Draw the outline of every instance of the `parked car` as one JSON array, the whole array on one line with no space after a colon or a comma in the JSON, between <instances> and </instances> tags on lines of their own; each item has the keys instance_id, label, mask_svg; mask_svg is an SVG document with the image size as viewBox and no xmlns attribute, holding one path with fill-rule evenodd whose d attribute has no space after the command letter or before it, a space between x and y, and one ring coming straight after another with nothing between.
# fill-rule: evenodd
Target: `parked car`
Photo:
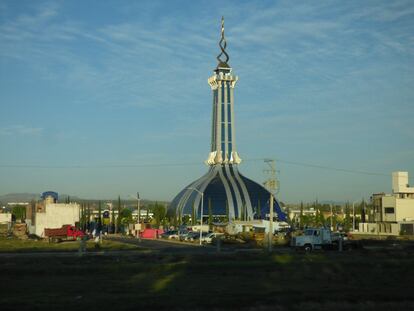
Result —
<instances>
[{"instance_id":1,"label":"parked car","mask_svg":"<svg viewBox=\"0 0 414 311\"><path fill-rule=\"evenodd\" d=\"M223 235L222 233L208 233L202 236L202 242L207 244L211 244L211 243L215 242L215 240L219 237Z\"/></svg>"},{"instance_id":2,"label":"parked car","mask_svg":"<svg viewBox=\"0 0 414 311\"><path fill-rule=\"evenodd\" d=\"M161 233L161 238L170 238L171 235L177 234L178 231L174 230L171 230L167 231L162 234Z\"/></svg>"},{"instance_id":3,"label":"parked car","mask_svg":"<svg viewBox=\"0 0 414 311\"><path fill-rule=\"evenodd\" d=\"M175 233L169 235L168 238L169 239L181 239L179 238L183 235L185 235L189 232L186 230L184 231L175 231Z\"/></svg>"},{"instance_id":4,"label":"parked car","mask_svg":"<svg viewBox=\"0 0 414 311\"><path fill-rule=\"evenodd\" d=\"M179 239L181 240L179 241L187 241L187 238L191 237L191 235L195 232L191 231L187 231L186 233L180 235Z\"/></svg>"},{"instance_id":5,"label":"parked car","mask_svg":"<svg viewBox=\"0 0 414 311\"><path fill-rule=\"evenodd\" d=\"M194 231L190 231L192 232L187 232L189 233L185 236L184 240L187 241L191 241L198 240L200 236L200 232Z\"/></svg>"}]
</instances>

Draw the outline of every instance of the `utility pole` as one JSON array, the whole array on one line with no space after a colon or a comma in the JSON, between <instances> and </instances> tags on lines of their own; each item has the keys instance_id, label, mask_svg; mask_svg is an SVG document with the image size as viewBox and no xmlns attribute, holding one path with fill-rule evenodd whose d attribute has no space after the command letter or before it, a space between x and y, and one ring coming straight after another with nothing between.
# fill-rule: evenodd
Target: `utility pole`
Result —
<instances>
[{"instance_id":1,"label":"utility pole","mask_svg":"<svg viewBox=\"0 0 414 311\"><path fill-rule=\"evenodd\" d=\"M276 171L275 160L271 159L264 159L264 162L268 165L268 169L264 169L264 173L270 175L268 179L263 183L270 193L269 208L269 221L268 244L268 251L272 253L273 231L274 206L273 208L275 195L279 189L279 183L276 177Z\"/></svg>"}]
</instances>

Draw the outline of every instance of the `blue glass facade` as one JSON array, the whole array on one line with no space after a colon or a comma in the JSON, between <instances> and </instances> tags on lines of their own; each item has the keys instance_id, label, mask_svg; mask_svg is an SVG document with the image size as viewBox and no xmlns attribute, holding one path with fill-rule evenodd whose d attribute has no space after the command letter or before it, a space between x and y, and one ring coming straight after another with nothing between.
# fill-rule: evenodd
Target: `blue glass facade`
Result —
<instances>
[{"instance_id":1,"label":"blue glass facade","mask_svg":"<svg viewBox=\"0 0 414 311\"><path fill-rule=\"evenodd\" d=\"M264 219L269 212L269 204L270 194L264 187L240 174L236 166L228 165L228 169L223 166L211 168L207 174L189 185L184 189L174 198L169 207L168 212L170 216L174 216L192 215L194 206L196 210L197 219L201 216L201 195L197 191L188 188L194 188L204 193L204 206L203 215L208 215L208 205L210 200L212 214L215 215L227 216L231 219ZM274 211L280 221L285 221L286 217L281 208L279 202L275 199ZM233 184L230 179L237 180L237 175L241 178ZM243 194L243 186L248 192ZM237 200L238 195L242 200Z\"/></svg>"},{"instance_id":2,"label":"blue glass facade","mask_svg":"<svg viewBox=\"0 0 414 311\"><path fill-rule=\"evenodd\" d=\"M216 149L216 145L217 129L216 124L217 120L216 111L218 96L218 92L219 91L215 90L213 92L213 100L212 123L212 127L211 138L212 136L211 143L211 151L217 150Z\"/></svg>"}]
</instances>

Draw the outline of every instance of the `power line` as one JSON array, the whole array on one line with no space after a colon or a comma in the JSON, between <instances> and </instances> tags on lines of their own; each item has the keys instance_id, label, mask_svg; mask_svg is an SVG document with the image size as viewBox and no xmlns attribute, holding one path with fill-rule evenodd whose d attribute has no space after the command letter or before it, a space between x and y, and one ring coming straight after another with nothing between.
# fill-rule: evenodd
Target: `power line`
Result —
<instances>
[{"instance_id":1,"label":"power line","mask_svg":"<svg viewBox=\"0 0 414 311\"><path fill-rule=\"evenodd\" d=\"M30 164L26 165L16 164L0 164L0 168L34 169L108 169L115 168L113 169L131 168L172 167L193 166L200 165L200 162L184 162L180 163L162 163L130 164L106 164L84 165L42 165ZM363 175L390 177L391 174L361 170L356 170L344 168L321 165L301 162L286 160L278 158L273 158L281 163L298 166L320 169L334 171L356 174ZM252 162L259 161L261 162L268 158L252 158L250 159L245 159L244 162ZM410 180L414 180L411 176Z\"/></svg>"},{"instance_id":2,"label":"power line","mask_svg":"<svg viewBox=\"0 0 414 311\"><path fill-rule=\"evenodd\" d=\"M0 168L20 168L24 169L28 168L41 169L81 169L98 168L102 169L109 168L137 168L162 167L185 166L200 165L201 162L193 163L187 162L189 163L169 163L147 164L113 164L91 165L25 165L9 164L1 165L0 163Z\"/></svg>"},{"instance_id":3,"label":"power line","mask_svg":"<svg viewBox=\"0 0 414 311\"><path fill-rule=\"evenodd\" d=\"M389 177L391 174L364 171L347 169L343 168L339 168L327 166L318 165L305 163L291 161L283 160L278 160L279 162L294 165L307 167L316 168L320 169L337 171L350 173L367 175L382 176Z\"/></svg>"},{"instance_id":4,"label":"power line","mask_svg":"<svg viewBox=\"0 0 414 311\"><path fill-rule=\"evenodd\" d=\"M375 172L364 171L358 170L347 169L343 168L326 166L314 164L285 160L277 158L272 158L279 162L287 164L305 167L316 168L320 169L338 171L357 174L371 175L380 176L385 176L389 178L390 174ZM248 159L243 161L262 161L266 159L264 158L256 158L254 159Z\"/></svg>"},{"instance_id":5,"label":"power line","mask_svg":"<svg viewBox=\"0 0 414 311\"><path fill-rule=\"evenodd\" d=\"M287 164L292 165L313 168L327 170L342 172L350 173L354 174L365 175L378 176L390 178L391 174L361 170L357 170L335 167L327 166L315 164L306 163L293 161L285 160L278 158L273 158L278 162ZM243 161L262 161L266 159L264 158L254 158L252 159L247 159ZM414 181L414 177L410 177L409 179L410 181Z\"/></svg>"}]
</instances>

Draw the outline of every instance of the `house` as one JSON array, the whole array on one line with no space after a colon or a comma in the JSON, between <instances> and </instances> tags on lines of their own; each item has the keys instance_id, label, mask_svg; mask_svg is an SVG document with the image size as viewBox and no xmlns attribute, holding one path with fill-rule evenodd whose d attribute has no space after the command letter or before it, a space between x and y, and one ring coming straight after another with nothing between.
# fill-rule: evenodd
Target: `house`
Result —
<instances>
[{"instance_id":1,"label":"house","mask_svg":"<svg viewBox=\"0 0 414 311\"><path fill-rule=\"evenodd\" d=\"M44 228L59 228L64 225L75 225L80 219L80 205L76 203L58 203L58 193L49 191L42 194L42 201L37 203L34 207L28 206L29 211L26 215L26 222L28 226L29 233L39 235L37 236L44 237Z\"/></svg>"},{"instance_id":2,"label":"house","mask_svg":"<svg viewBox=\"0 0 414 311\"><path fill-rule=\"evenodd\" d=\"M363 233L383 234L384 235L414 234L414 187L410 187L409 182L409 177L408 172L392 172L392 194L378 193L371 195L371 202L373 206L374 214L374 223L360 223L359 227L359 231Z\"/></svg>"}]
</instances>

